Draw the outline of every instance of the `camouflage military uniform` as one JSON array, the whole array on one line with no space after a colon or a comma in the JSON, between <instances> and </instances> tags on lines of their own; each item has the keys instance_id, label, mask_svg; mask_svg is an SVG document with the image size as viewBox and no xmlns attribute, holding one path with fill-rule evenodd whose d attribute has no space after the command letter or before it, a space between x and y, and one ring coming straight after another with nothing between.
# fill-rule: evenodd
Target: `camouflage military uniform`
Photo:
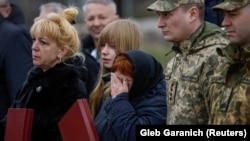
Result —
<instances>
[{"instance_id":1,"label":"camouflage military uniform","mask_svg":"<svg viewBox=\"0 0 250 141\"><path fill-rule=\"evenodd\" d=\"M212 8L213 10L217 10L217 11L219 10L232 11L239 8L246 6L248 4L250 4L250 0L223 0L225 1L221 3L217 5L216 5L213 7Z\"/></svg>"},{"instance_id":2,"label":"camouflage military uniform","mask_svg":"<svg viewBox=\"0 0 250 141\"><path fill-rule=\"evenodd\" d=\"M230 46L226 48L217 50L223 55L227 57L230 61L226 63L220 65L215 72L214 76L209 79L212 84L209 94L210 110L210 115L209 124L250 124L250 49L242 49L235 47Z\"/></svg>"},{"instance_id":3,"label":"camouflage military uniform","mask_svg":"<svg viewBox=\"0 0 250 141\"><path fill-rule=\"evenodd\" d=\"M173 46L173 50L177 51L177 55L173 58L170 61L167 65L165 75L167 86L167 124L207 124L208 120L208 113L206 109L204 92L208 86L208 76L212 74L215 68L221 61L216 52L216 48L224 47L228 44L228 40L225 38L224 33L219 27L206 22L201 25L199 29L187 40L182 41L180 44L176 44Z\"/></svg>"},{"instance_id":4,"label":"camouflage military uniform","mask_svg":"<svg viewBox=\"0 0 250 141\"><path fill-rule=\"evenodd\" d=\"M179 7L181 5L189 4L193 4L197 3L195 4L201 3L199 4L204 4L204 0L157 0L156 2L152 4L148 7L147 6L147 10L151 10L164 11L171 11L177 7Z\"/></svg>"},{"instance_id":5,"label":"camouflage military uniform","mask_svg":"<svg viewBox=\"0 0 250 141\"><path fill-rule=\"evenodd\" d=\"M230 45L226 48L222 49L218 49L218 53L228 59L228 62L219 65L217 70L215 70L215 74L209 80L211 84L211 88L207 96L208 107L210 108L210 113L209 124L250 124L250 49L249 45L245 46L244 39L242 43L244 47L238 47ZM233 11L246 6L250 4L250 0L225 0L225 1L217 5L212 8L214 10L227 11ZM242 33L238 40L243 37ZM246 31L245 34L250 35ZM235 14L234 17L239 15Z\"/></svg>"}]
</instances>

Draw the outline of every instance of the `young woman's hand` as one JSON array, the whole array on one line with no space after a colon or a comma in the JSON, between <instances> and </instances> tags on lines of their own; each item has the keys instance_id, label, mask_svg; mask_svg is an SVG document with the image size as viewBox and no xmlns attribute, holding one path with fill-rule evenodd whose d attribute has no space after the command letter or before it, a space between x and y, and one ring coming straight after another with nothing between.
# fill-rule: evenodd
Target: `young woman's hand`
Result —
<instances>
[{"instance_id":1,"label":"young woman's hand","mask_svg":"<svg viewBox=\"0 0 250 141\"><path fill-rule=\"evenodd\" d=\"M130 91L128 89L128 79L124 76L120 77L122 78L117 77L117 76L115 73L111 73L111 94L112 98L114 98L118 95L122 93Z\"/></svg>"}]
</instances>

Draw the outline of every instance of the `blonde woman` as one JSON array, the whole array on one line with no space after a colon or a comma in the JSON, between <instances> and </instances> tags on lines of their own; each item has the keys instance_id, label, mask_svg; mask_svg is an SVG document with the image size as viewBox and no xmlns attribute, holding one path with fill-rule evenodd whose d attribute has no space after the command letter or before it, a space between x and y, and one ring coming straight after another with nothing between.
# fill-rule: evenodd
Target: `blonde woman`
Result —
<instances>
[{"instance_id":1,"label":"blonde woman","mask_svg":"<svg viewBox=\"0 0 250 141\"><path fill-rule=\"evenodd\" d=\"M66 8L62 14L54 13L49 14L44 17L38 18L32 26L30 31L33 39L32 54L33 63L35 66L30 72L23 87L18 93L13 105L14 108L24 107L34 109L35 113L34 117L32 133L32 141L63 141L58 127L58 123L60 120L72 105L78 98L83 98L87 97L85 85L85 80L86 70L83 66L84 61L84 57L82 54L78 54L80 43L76 29L70 24L78 14L78 10L73 7Z\"/></svg>"}]
</instances>

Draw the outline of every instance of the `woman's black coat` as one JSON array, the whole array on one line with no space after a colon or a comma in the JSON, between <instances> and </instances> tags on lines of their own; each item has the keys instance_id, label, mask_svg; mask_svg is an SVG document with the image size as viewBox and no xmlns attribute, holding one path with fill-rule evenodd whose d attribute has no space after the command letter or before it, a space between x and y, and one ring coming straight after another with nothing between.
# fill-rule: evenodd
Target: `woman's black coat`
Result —
<instances>
[{"instance_id":1,"label":"woman's black coat","mask_svg":"<svg viewBox=\"0 0 250 141\"><path fill-rule=\"evenodd\" d=\"M73 60L68 60L67 63L62 63L58 64L53 68L45 72L38 68L33 68L30 73L23 87L19 92L14 102L13 107L24 107L34 109L35 111L32 133L32 141L62 141L62 140L58 126L58 123L67 111L77 99L87 97L85 85L86 71L80 58L79 57Z\"/></svg>"}]
</instances>

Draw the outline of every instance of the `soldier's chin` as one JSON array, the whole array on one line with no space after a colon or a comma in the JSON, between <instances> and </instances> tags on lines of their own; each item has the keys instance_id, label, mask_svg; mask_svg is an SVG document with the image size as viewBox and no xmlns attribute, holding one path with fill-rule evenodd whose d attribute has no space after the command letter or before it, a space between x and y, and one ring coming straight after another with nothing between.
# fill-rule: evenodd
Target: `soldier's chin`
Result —
<instances>
[{"instance_id":1,"label":"soldier's chin","mask_svg":"<svg viewBox=\"0 0 250 141\"><path fill-rule=\"evenodd\" d=\"M235 38L231 36L228 36L228 38L230 42L231 45L239 45L239 41Z\"/></svg>"},{"instance_id":2,"label":"soldier's chin","mask_svg":"<svg viewBox=\"0 0 250 141\"><path fill-rule=\"evenodd\" d=\"M175 39L171 36L164 35L164 39L167 41L171 42L175 42Z\"/></svg>"}]
</instances>

